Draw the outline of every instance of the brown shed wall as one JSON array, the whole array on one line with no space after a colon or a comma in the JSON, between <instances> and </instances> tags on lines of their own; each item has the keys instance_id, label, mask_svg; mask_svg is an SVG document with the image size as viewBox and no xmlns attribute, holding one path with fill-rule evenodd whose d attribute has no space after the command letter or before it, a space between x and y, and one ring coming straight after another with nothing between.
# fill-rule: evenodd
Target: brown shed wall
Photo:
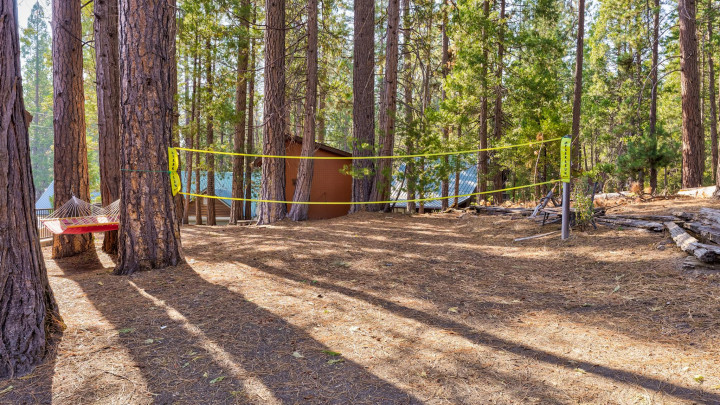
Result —
<instances>
[{"instance_id":1,"label":"brown shed wall","mask_svg":"<svg viewBox=\"0 0 720 405\"><path fill-rule=\"evenodd\" d=\"M351 201L352 177L340 172L343 167L351 164L351 160L315 160L314 166L310 200L314 202ZM346 215L351 207L348 203L341 205L310 205L308 215L310 219L328 219ZM291 201L294 194L298 168L300 160L296 159L286 159L286 200ZM301 152L301 144L289 140L286 144L286 156L299 156ZM325 150L320 149L316 151L315 156L339 157L338 155Z\"/></svg>"}]
</instances>

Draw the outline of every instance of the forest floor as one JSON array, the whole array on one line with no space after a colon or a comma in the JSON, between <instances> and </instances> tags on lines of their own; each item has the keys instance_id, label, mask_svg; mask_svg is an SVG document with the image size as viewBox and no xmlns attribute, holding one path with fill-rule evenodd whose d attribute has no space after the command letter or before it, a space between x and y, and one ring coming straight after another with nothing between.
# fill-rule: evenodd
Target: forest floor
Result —
<instances>
[{"instance_id":1,"label":"forest floor","mask_svg":"<svg viewBox=\"0 0 720 405\"><path fill-rule=\"evenodd\" d=\"M184 227L181 235L188 265L124 277L112 276L113 258L101 253L54 261L45 248L50 280L68 328L48 362L27 378L0 382L0 403L114 404L277 403L427 403L431 404L520 403L625 403L629 404L720 403L720 275L689 275L679 267L685 256L663 233L608 228L579 232L563 243L557 235L514 243L512 239L554 230L554 225L541 228L529 220L455 213L417 216L363 213L331 220L258 227ZM719 203L702 200L663 200L612 208L628 213L664 213L678 209L692 211Z\"/></svg>"}]
</instances>

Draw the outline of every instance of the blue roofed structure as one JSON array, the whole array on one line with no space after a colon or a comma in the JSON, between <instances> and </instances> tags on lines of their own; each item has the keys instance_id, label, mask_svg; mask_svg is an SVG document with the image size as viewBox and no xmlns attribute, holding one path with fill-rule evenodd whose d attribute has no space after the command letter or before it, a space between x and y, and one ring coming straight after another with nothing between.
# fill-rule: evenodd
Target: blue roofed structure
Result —
<instances>
[{"instance_id":1,"label":"blue roofed structure","mask_svg":"<svg viewBox=\"0 0 720 405\"><path fill-rule=\"evenodd\" d=\"M471 165L460 172L459 191L457 195L465 195L475 193L477 184L477 169L475 165ZM407 200L407 191L404 179L405 164L403 162L398 170L401 174L395 176L392 183L392 187L391 200L396 201ZM442 194L441 191L441 182L440 181L430 185L422 198L440 198ZM424 202L425 209L441 209L442 200L439 199L431 201ZM455 195L455 173L452 173L449 178L449 196ZM458 202L459 206L467 205L472 196L458 197ZM395 208L406 208L406 203L397 201L394 205ZM449 205L454 204L454 198L449 199Z\"/></svg>"},{"instance_id":2,"label":"blue roofed structure","mask_svg":"<svg viewBox=\"0 0 720 405\"><path fill-rule=\"evenodd\" d=\"M54 180L44 191L41 195L36 202L35 207L36 210L48 210L54 208L53 204L54 194ZM101 196L99 192L91 192L91 203L98 202L100 201Z\"/></svg>"}]
</instances>

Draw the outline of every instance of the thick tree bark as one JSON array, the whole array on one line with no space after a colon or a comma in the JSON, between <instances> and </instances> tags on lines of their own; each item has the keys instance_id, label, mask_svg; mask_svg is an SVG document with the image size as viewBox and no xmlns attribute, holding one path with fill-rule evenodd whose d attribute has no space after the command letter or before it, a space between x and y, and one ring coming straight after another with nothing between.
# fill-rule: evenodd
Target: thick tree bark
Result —
<instances>
[{"instance_id":1,"label":"thick tree bark","mask_svg":"<svg viewBox=\"0 0 720 405\"><path fill-rule=\"evenodd\" d=\"M121 116L121 164L148 172L122 172L118 263L114 273L121 275L131 274L138 270L174 266L184 262L180 240L180 225L175 214L175 204L171 191L169 174L158 169L168 167L168 148L172 141L173 108L172 69L167 69L168 64L173 62L172 44L175 40L175 2L171 0L127 0L120 3Z\"/></svg>"},{"instance_id":2,"label":"thick tree bark","mask_svg":"<svg viewBox=\"0 0 720 405\"><path fill-rule=\"evenodd\" d=\"M702 185L702 166L701 161L703 153L703 139L700 109L700 87L697 56L696 17L696 0L679 0L679 21L681 61L682 123L682 154L683 158L682 175L682 188L698 187Z\"/></svg>"},{"instance_id":3,"label":"thick tree bark","mask_svg":"<svg viewBox=\"0 0 720 405\"><path fill-rule=\"evenodd\" d=\"M487 79L489 61L488 60L487 31L486 27L489 16L489 0L483 0L483 14L486 24L483 25L481 39L483 52L483 56L480 79L481 83L480 116L479 135L479 149L488 149L488 132L487 128L488 114L488 77ZM477 172L477 192L482 193L486 193L489 170L488 162L489 156L488 152L482 150L478 153ZM486 194L478 194L478 201L482 201L486 200Z\"/></svg>"},{"instance_id":4,"label":"thick tree bark","mask_svg":"<svg viewBox=\"0 0 720 405\"><path fill-rule=\"evenodd\" d=\"M304 117L303 137L301 156L313 156L315 151L316 119L317 92L318 80L318 57L317 53L318 39L318 5L317 0L308 0L307 5L307 32L308 38L306 54L307 62L307 76ZM311 186L313 179L314 161L310 159L302 159L299 163L293 202L305 202L310 201ZM287 217L295 221L308 220L309 204L293 204Z\"/></svg>"},{"instance_id":5,"label":"thick tree bark","mask_svg":"<svg viewBox=\"0 0 720 405\"><path fill-rule=\"evenodd\" d=\"M651 78L651 100L649 118L649 132L650 138L654 141L652 145L655 151L657 150L657 133L656 129L657 117L658 65L659 55L659 26L660 0L654 0L653 21L653 34L652 55ZM654 163L650 165L649 181L652 195L657 191L657 165Z\"/></svg>"},{"instance_id":6,"label":"thick tree bark","mask_svg":"<svg viewBox=\"0 0 720 405\"><path fill-rule=\"evenodd\" d=\"M571 134L572 140L571 165L575 172L579 172L581 167L580 162L580 142L579 138L581 109L583 69L584 32L585 0L578 0L578 20L576 50L576 57L574 91Z\"/></svg>"},{"instance_id":7,"label":"thick tree bark","mask_svg":"<svg viewBox=\"0 0 720 405\"><path fill-rule=\"evenodd\" d=\"M354 49L353 90L353 153L354 157L373 156L375 139L374 110L374 28L375 4L374 0L354 0L354 38L353 45ZM375 173L374 160L353 160L352 202L366 202L370 199ZM350 209L351 213L367 209L365 204L353 204Z\"/></svg>"},{"instance_id":8,"label":"thick tree bark","mask_svg":"<svg viewBox=\"0 0 720 405\"><path fill-rule=\"evenodd\" d=\"M255 128L254 111L255 105L254 100L255 90L255 86L256 46L254 40L251 40L250 47L250 70L251 74L248 84L248 90L249 94L248 101L248 110L247 115L248 119L247 136L247 148L246 153L251 154L254 152L254 138ZM244 219L248 220L252 219L252 201L246 201L252 199L252 179L253 159L249 158L246 160L245 173L245 210ZM254 16L253 21L256 21Z\"/></svg>"},{"instance_id":9,"label":"thick tree bark","mask_svg":"<svg viewBox=\"0 0 720 405\"><path fill-rule=\"evenodd\" d=\"M100 175L102 205L107 206L120 198L120 175L121 171L120 162L120 99L118 27L118 0L94 0L94 32L96 63L96 76ZM105 232L102 250L112 254L117 253L118 231Z\"/></svg>"},{"instance_id":10,"label":"thick tree bark","mask_svg":"<svg viewBox=\"0 0 720 405\"><path fill-rule=\"evenodd\" d=\"M248 38L249 34L249 1L244 1L241 6L241 36L239 39L238 60L237 69L235 110L237 115L237 120L235 124L234 139L234 153L245 153L245 143L247 104L247 70L248 62L249 42ZM233 165L232 198L242 198L244 191L244 166L245 160L243 156L233 156ZM231 204L230 224L237 225L237 220L243 218L243 212L244 202L233 200Z\"/></svg>"},{"instance_id":11,"label":"thick tree bark","mask_svg":"<svg viewBox=\"0 0 720 405\"><path fill-rule=\"evenodd\" d=\"M85 201L90 201L84 103L83 70L81 31L81 17L80 2L54 0L52 17L53 27L53 71L54 103L53 107L54 117L54 203L56 208L68 201L73 195ZM93 242L92 233L81 235L55 235L53 242L52 258L60 258L74 255L92 248Z\"/></svg>"},{"instance_id":12,"label":"thick tree bark","mask_svg":"<svg viewBox=\"0 0 720 405\"><path fill-rule=\"evenodd\" d=\"M285 115L287 110L285 104L285 0L266 0L265 62L264 118L263 155L285 155L285 130L286 126ZM285 201L285 163L283 159L271 158L262 160L261 200ZM258 203L258 224L270 224L283 219L286 215L286 205L279 203Z\"/></svg>"},{"instance_id":13,"label":"thick tree bark","mask_svg":"<svg viewBox=\"0 0 720 405\"><path fill-rule=\"evenodd\" d=\"M443 23L441 28L442 32L442 67L443 85L441 95L443 102L446 98L446 86L445 82L449 71L449 39L447 35L447 26L448 20L446 11L443 11ZM449 195L449 176L445 175L442 180L441 189L441 197L444 197L441 201L441 209L446 210L449 205L449 201L447 198ZM446 124L443 128L443 139L446 146L449 142L449 137L450 129ZM449 160L448 156L443 157L445 167L449 168Z\"/></svg>"},{"instance_id":14,"label":"thick tree bark","mask_svg":"<svg viewBox=\"0 0 720 405\"><path fill-rule=\"evenodd\" d=\"M398 72L400 0L389 0L387 10L387 24L385 66L385 73L382 96L379 114L379 120L381 124L380 145L380 156L392 156L394 150L396 113L397 109L397 80ZM382 159L377 161L377 170L373 186L371 200L382 201L389 200L391 188L392 170L393 166L392 159ZM367 208L372 211L377 211L389 209L389 204L373 204Z\"/></svg>"},{"instance_id":15,"label":"thick tree bark","mask_svg":"<svg viewBox=\"0 0 720 405\"><path fill-rule=\"evenodd\" d=\"M52 333L62 328L62 323L54 297L48 281L47 273L39 242L34 204L34 189L30 158L28 127L30 123L25 113L25 107L22 95L22 86L18 28L15 2L11 0L0 0L0 235L0 327L0 378L20 377L33 371L34 367L41 363L48 349Z\"/></svg>"},{"instance_id":16,"label":"thick tree bark","mask_svg":"<svg viewBox=\"0 0 720 405\"><path fill-rule=\"evenodd\" d=\"M500 4L500 9L498 33L498 46L495 95L496 97L494 108L494 116L493 137L496 143L501 140L503 132L502 124L503 118L502 104L503 100L503 86L502 82L503 72L504 43L505 15L505 0L499 0ZM501 163L496 161L495 166L496 171L494 181L494 189L496 190L504 188L503 175L503 169ZM494 193L494 203L498 204L503 201L503 192ZM585 0L579 0L582 2Z\"/></svg>"},{"instance_id":17,"label":"thick tree bark","mask_svg":"<svg viewBox=\"0 0 720 405\"><path fill-rule=\"evenodd\" d=\"M210 39L206 40L206 49L208 53L208 57L206 63L207 87L207 93L208 99L206 100L208 112L206 119L206 140L208 148L212 148L214 141L214 117L212 113L213 96L214 55L212 49L212 43ZM206 154L207 173L206 188L206 195L215 196L215 158L214 154ZM213 198L207 198L207 225L212 226L216 226L216 200Z\"/></svg>"}]
</instances>

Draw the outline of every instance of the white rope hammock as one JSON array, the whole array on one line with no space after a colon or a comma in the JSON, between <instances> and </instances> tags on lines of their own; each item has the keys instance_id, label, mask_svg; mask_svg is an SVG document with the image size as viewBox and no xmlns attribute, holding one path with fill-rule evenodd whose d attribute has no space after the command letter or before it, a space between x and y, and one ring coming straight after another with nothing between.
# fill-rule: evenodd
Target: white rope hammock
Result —
<instances>
[{"instance_id":1,"label":"white rope hammock","mask_svg":"<svg viewBox=\"0 0 720 405\"><path fill-rule=\"evenodd\" d=\"M74 196L72 198L47 217L39 220L42 224L54 234L78 234L109 231L118 229L119 223L119 199L106 207L99 207L84 201Z\"/></svg>"}]
</instances>

